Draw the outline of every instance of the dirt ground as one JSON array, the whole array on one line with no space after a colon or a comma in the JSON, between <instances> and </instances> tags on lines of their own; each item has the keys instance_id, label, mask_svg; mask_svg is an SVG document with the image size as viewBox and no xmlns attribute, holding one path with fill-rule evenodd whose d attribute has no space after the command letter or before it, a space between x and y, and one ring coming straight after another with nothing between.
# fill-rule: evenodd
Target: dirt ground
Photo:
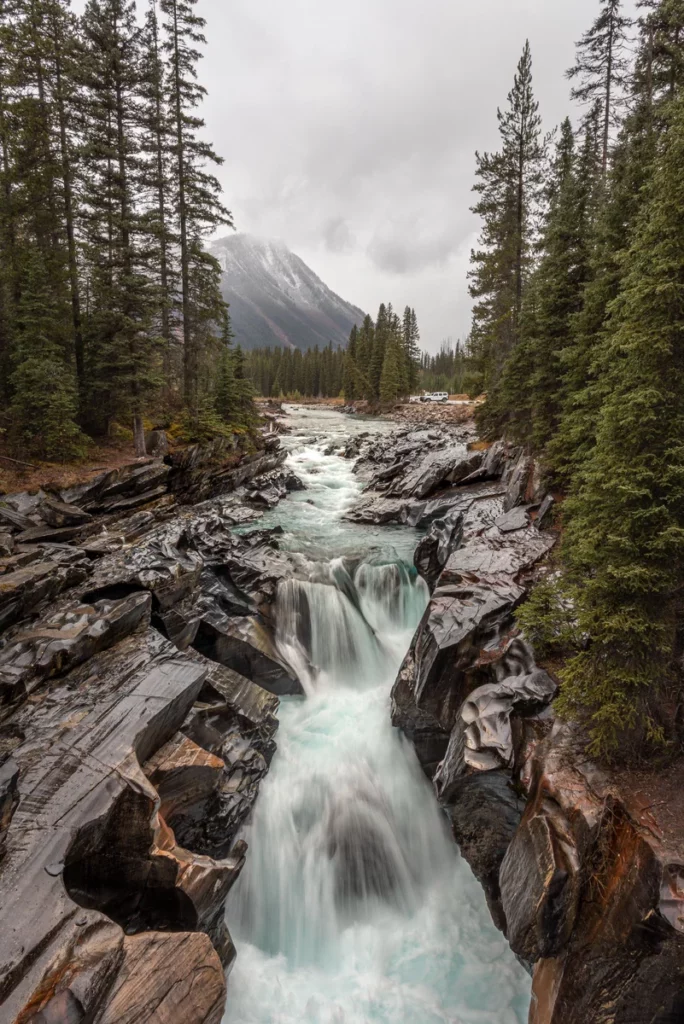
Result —
<instances>
[{"instance_id":1,"label":"dirt ground","mask_svg":"<svg viewBox=\"0 0 684 1024\"><path fill-rule=\"evenodd\" d=\"M41 487L60 490L88 480L99 473L120 467L135 460L135 454L131 442L112 442L93 447L87 460L76 463L57 463L41 462L27 458L23 460L20 454L13 453L12 458L0 449L0 494L9 494L21 491L35 492ZM28 465L19 465L18 460L25 461Z\"/></svg>"}]
</instances>

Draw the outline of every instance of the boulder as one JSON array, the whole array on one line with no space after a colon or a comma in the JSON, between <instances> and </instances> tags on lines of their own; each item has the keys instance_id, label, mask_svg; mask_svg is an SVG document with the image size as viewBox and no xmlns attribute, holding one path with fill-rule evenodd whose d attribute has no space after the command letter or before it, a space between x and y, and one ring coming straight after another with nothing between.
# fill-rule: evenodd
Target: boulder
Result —
<instances>
[{"instance_id":1,"label":"boulder","mask_svg":"<svg viewBox=\"0 0 684 1024\"><path fill-rule=\"evenodd\" d=\"M182 846L194 852L216 858L225 857L232 849L237 833L254 806L261 780L266 774L275 750L274 736L278 723L275 713L278 706L278 698L226 667L207 660L195 651L190 654L208 673L197 703L178 734L145 765L145 772L158 790L162 802L161 813Z\"/></svg>"},{"instance_id":2,"label":"boulder","mask_svg":"<svg viewBox=\"0 0 684 1024\"><path fill-rule=\"evenodd\" d=\"M432 591L449 557L461 542L463 535L463 512L457 509L452 511L443 519L435 520L416 548L414 555L414 565Z\"/></svg>"},{"instance_id":3,"label":"boulder","mask_svg":"<svg viewBox=\"0 0 684 1024\"><path fill-rule=\"evenodd\" d=\"M0 557L10 556L14 553L15 543L10 532L0 531Z\"/></svg>"},{"instance_id":4,"label":"boulder","mask_svg":"<svg viewBox=\"0 0 684 1024\"><path fill-rule=\"evenodd\" d=\"M450 790L450 801L446 808L455 841L483 888L494 923L502 931L506 931L506 920L502 902L499 878L501 865L525 810L525 799L517 790L508 772L502 769L469 775L462 775Z\"/></svg>"},{"instance_id":5,"label":"boulder","mask_svg":"<svg viewBox=\"0 0 684 1024\"><path fill-rule=\"evenodd\" d=\"M31 612L44 601L53 600L66 589L83 583L91 573L92 566L89 560L82 552L65 550L47 552L37 549L35 559L11 571L0 574L0 629L5 628Z\"/></svg>"},{"instance_id":6,"label":"boulder","mask_svg":"<svg viewBox=\"0 0 684 1024\"><path fill-rule=\"evenodd\" d=\"M405 504L402 511L402 521L411 527L422 528L430 525L436 519L441 519L453 512L467 512L474 500L474 495L460 491L446 492L442 495L425 502Z\"/></svg>"},{"instance_id":7,"label":"boulder","mask_svg":"<svg viewBox=\"0 0 684 1024\"><path fill-rule=\"evenodd\" d=\"M530 1022L537 1024L633 1024L646 1020L664 1024L678 1019L684 996L684 890L681 865L684 861L681 829L683 765L638 772L601 770L586 757L586 738L578 727L558 721L542 741L532 747L520 773L528 789L528 808L501 874L503 898L509 910L514 941L536 959Z\"/></svg>"},{"instance_id":8,"label":"boulder","mask_svg":"<svg viewBox=\"0 0 684 1024\"><path fill-rule=\"evenodd\" d=\"M385 524L399 524L402 520L402 515L405 502L401 499L382 498L375 496L369 496L362 499L347 513L343 517L346 521L358 523L378 525Z\"/></svg>"},{"instance_id":9,"label":"boulder","mask_svg":"<svg viewBox=\"0 0 684 1024\"><path fill-rule=\"evenodd\" d=\"M183 933L169 934L151 932L127 937L123 941L119 967L113 984L103 1000L103 1008L97 1019L98 1024L221 1024L226 996L226 985L223 967L207 936L200 933ZM69 1018L55 1018L61 1024Z\"/></svg>"},{"instance_id":10,"label":"boulder","mask_svg":"<svg viewBox=\"0 0 684 1024\"><path fill-rule=\"evenodd\" d=\"M512 532L526 528L530 523L529 509L524 506L518 506L498 517L495 521L495 525L504 533Z\"/></svg>"},{"instance_id":11,"label":"boulder","mask_svg":"<svg viewBox=\"0 0 684 1024\"><path fill-rule=\"evenodd\" d=\"M171 464L169 488L184 503L195 503L233 491L255 478L280 467L287 457L287 452L279 448L280 442L275 434L272 439L273 449L241 457L236 451L234 439L220 438L206 444L198 445L172 453L167 457Z\"/></svg>"},{"instance_id":12,"label":"boulder","mask_svg":"<svg viewBox=\"0 0 684 1024\"><path fill-rule=\"evenodd\" d=\"M245 728L235 712L226 705L218 705L197 708L184 727L185 734L216 753L223 766L215 787L209 795L204 806L195 802L184 814L181 808L173 814L172 824L179 840L191 849L218 858L225 857L231 849L240 828L252 810L257 797L261 780L268 772L269 762L259 748L259 736Z\"/></svg>"},{"instance_id":13,"label":"boulder","mask_svg":"<svg viewBox=\"0 0 684 1024\"><path fill-rule=\"evenodd\" d=\"M6 502L0 502L0 522L12 532L16 532L29 530L35 527L36 523L25 515L18 512Z\"/></svg>"},{"instance_id":14,"label":"boulder","mask_svg":"<svg viewBox=\"0 0 684 1024\"><path fill-rule=\"evenodd\" d=\"M555 503L555 499L551 495L547 495L542 502L535 519L535 524L538 529L542 530L550 526L552 522Z\"/></svg>"},{"instance_id":15,"label":"boulder","mask_svg":"<svg viewBox=\"0 0 684 1024\"><path fill-rule=\"evenodd\" d=\"M504 473L514 452L516 458L518 449L511 450L510 446L503 440L497 440L484 452L480 466L464 479L463 484L470 484L482 481L499 479Z\"/></svg>"},{"instance_id":16,"label":"boulder","mask_svg":"<svg viewBox=\"0 0 684 1024\"><path fill-rule=\"evenodd\" d=\"M207 671L205 690L210 690L212 702L223 702L237 717L241 722L243 731L248 734L269 763L275 750L274 736L278 727L277 713L279 702L277 697L226 666L203 660Z\"/></svg>"},{"instance_id":17,"label":"boulder","mask_svg":"<svg viewBox=\"0 0 684 1024\"><path fill-rule=\"evenodd\" d=\"M55 528L85 525L92 521L92 516L77 506L60 501L50 495L46 495L38 505L38 513L45 523Z\"/></svg>"},{"instance_id":18,"label":"boulder","mask_svg":"<svg viewBox=\"0 0 684 1024\"><path fill-rule=\"evenodd\" d=\"M160 429L156 429L149 432L145 435L145 448L148 455L154 458L162 458L168 454L169 450L169 445L167 436L165 431Z\"/></svg>"},{"instance_id":19,"label":"boulder","mask_svg":"<svg viewBox=\"0 0 684 1024\"><path fill-rule=\"evenodd\" d=\"M23 699L50 678L64 673L109 647L141 626L149 623L151 600L148 594L140 593L118 601L101 601L92 606L69 602L57 611L48 612L37 622L28 627L15 631L0 650L0 704L14 703L18 700Z\"/></svg>"},{"instance_id":20,"label":"boulder","mask_svg":"<svg viewBox=\"0 0 684 1024\"><path fill-rule=\"evenodd\" d=\"M288 492L294 492L306 490L306 486L302 480L293 472L290 472L284 475L284 480L285 486Z\"/></svg>"},{"instance_id":21,"label":"boulder","mask_svg":"<svg viewBox=\"0 0 684 1024\"><path fill-rule=\"evenodd\" d=\"M0 766L0 862L4 854L6 833L19 800L18 784L19 774L19 769L13 758L9 757Z\"/></svg>"},{"instance_id":22,"label":"boulder","mask_svg":"<svg viewBox=\"0 0 684 1024\"><path fill-rule=\"evenodd\" d=\"M66 543L75 540L83 534L84 526L68 526L55 528L45 525L34 526L15 535L16 544L29 544L48 543L53 544Z\"/></svg>"},{"instance_id":23,"label":"boulder","mask_svg":"<svg viewBox=\"0 0 684 1024\"><path fill-rule=\"evenodd\" d=\"M441 725L438 719L428 711L417 705L413 685L416 673L415 662L415 652L411 650L405 658L392 690L391 699L391 723L402 732L413 745L419 762L428 778L432 778L447 749L449 741L449 731Z\"/></svg>"},{"instance_id":24,"label":"boulder","mask_svg":"<svg viewBox=\"0 0 684 1024\"><path fill-rule=\"evenodd\" d=\"M156 458L137 461L98 475L90 481L61 491L62 502L76 505L85 511L92 513L101 513L131 510L163 496L167 491L171 468Z\"/></svg>"},{"instance_id":25,"label":"boulder","mask_svg":"<svg viewBox=\"0 0 684 1024\"><path fill-rule=\"evenodd\" d=\"M466 478L481 461L481 453L465 453L463 443L458 443L441 450L416 452L416 460L407 471L397 478L387 490L387 496L425 498L442 486L458 483Z\"/></svg>"},{"instance_id":26,"label":"boulder","mask_svg":"<svg viewBox=\"0 0 684 1024\"><path fill-rule=\"evenodd\" d=\"M27 1006L51 1020L58 1009L80 1004L85 1019L95 1019L106 1003L107 992L121 965L124 932L170 930L168 950L182 946L181 931L203 930L210 934L226 963L232 949L216 896L226 893L242 861L193 861L192 855L178 849L157 815L158 796L138 767L176 733L200 692L205 677L202 667L178 652L152 630L126 638L70 672L49 694L19 707L11 721L20 738L11 755L19 769L19 800L5 835L5 855L1 864L0 895L7 925L0 935L0 980L5 1018L13 1022Z\"/></svg>"},{"instance_id":27,"label":"boulder","mask_svg":"<svg viewBox=\"0 0 684 1024\"><path fill-rule=\"evenodd\" d=\"M453 583L458 584L467 579L473 579L483 582L516 579L520 573L531 567L548 553L555 543L555 538L548 534L541 534L533 527L507 533L494 526L461 547L448 558L439 586L446 586Z\"/></svg>"},{"instance_id":28,"label":"boulder","mask_svg":"<svg viewBox=\"0 0 684 1024\"><path fill-rule=\"evenodd\" d=\"M504 479L507 486L506 495L504 499L504 511L507 512L519 505L526 504L540 504L546 493L540 464L522 451L515 462L511 464Z\"/></svg>"},{"instance_id":29,"label":"boulder","mask_svg":"<svg viewBox=\"0 0 684 1024\"><path fill-rule=\"evenodd\" d=\"M276 652L271 638L262 620L256 616L235 617L227 615L215 607L204 614L194 645L196 649L206 657L231 669L270 692L279 696L291 694L299 695L304 693L301 683L280 659Z\"/></svg>"},{"instance_id":30,"label":"boulder","mask_svg":"<svg viewBox=\"0 0 684 1024\"><path fill-rule=\"evenodd\" d=\"M435 778L437 793L444 800L448 800L451 781L465 770L485 771L500 767L513 768L515 745L511 718L515 714L534 713L549 704L556 695L557 685L544 670L534 668L531 672L513 675L479 687L470 693L460 709L458 719L453 731L446 756Z\"/></svg>"},{"instance_id":31,"label":"boulder","mask_svg":"<svg viewBox=\"0 0 684 1024\"><path fill-rule=\"evenodd\" d=\"M512 626L511 613L522 598L525 590L510 580L481 585L469 582L445 585L440 580L431 600L429 608L418 629L407 658L413 667L413 676L410 683L416 706L430 715L448 734L452 730L463 701L481 680L489 665L499 657Z\"/></svg>"},{"instance_id":32,"label":"boulder","mask_svg":"<svg viewBox=\"0 0 684 1024\"><path fill-rule=\"evenodd\" d=\"M512 949L528 963L534 963L543 958L560 956L567 945L575 925L581 888L579 855L570 826L557 804L547 798L538 811L530 807L511 842L502 861L499 878L502 905L507 927L507 936Z\"/></svg>"}]
</instances>

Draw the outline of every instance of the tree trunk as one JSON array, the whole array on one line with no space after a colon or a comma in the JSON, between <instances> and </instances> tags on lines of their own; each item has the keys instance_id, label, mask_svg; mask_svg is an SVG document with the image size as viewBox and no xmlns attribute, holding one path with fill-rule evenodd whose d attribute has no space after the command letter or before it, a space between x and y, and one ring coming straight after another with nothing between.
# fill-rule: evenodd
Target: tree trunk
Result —
<instances>
[{"instance_id":1,"label":"tree trunk","mask_svg":"<svg viewBox=\"0 0 684 1024\"><path fill-rule=\"evenodd\" d=\"M155 137L157 176L157 197L160 239L160 280L163 298L162 315L162 334L165 344L164 361L165 377L167 381L170 374L170 328L168 254L164 181L164 167L162 121L163 116L160 74L161 64L159 58L158 35L158 27L156 11L156 0L151 0L154 14L153 29L153 57L155 64L154 100L155 106Z\"/></svg>"},{"instance_id":2,"label":"tree trunk","mask_svg":"<svg viewBox=\"0 0 684 1024\"><path fill-rule=\"evenodd\" d=\"M604 179L607 173L609 140L611 111L612 89L613 59L614 29L614 25L611 19L611 25L609 37L608 56L606 76L606 88L604 118L603 151L602 156L602 172Z\"/></svg>"},{"instance_id":3,"label":"tree trunk","mask_svg":"<svg viewBox=\"0 0 684 1024\"><path fill-rule=\"evenodd\" d=\"M60 141L65 213L65 228L67 240L68 263L74 337L74 354L79 390L83 391L85 380L84 357L84 348L81 317L80 291L75 234L72 173L66 124L66 112L63 88L62 65L57 24L53 16L52 28L55 63L55 74L56 94Z\"/></svg>"},{"instance_id":4,"label":"tree trunk","mask_svg":"<svg viewBox=\"0 0 684 1024\"><path fill-rule=\"evenodd\" d=\"M135 453L137 458L145 457L146 455L145 435L142 417L139 415L133 415L133 426Z\"/></svg>"},{"instance_id":5,"label":"tree trunk","mask_svg":"<svg viewBox=\"0 0 684 1024\"><path fill-rule=\"evenodd\" d=\"M187 231L187 215L185 189L185 172L184 139L182 116L179 35L176 0L173 2L173 57L175 96L175 109L177 148L180 242L181 256L181 284L184 351L184 399L186 407L193 413L196 408L196 372L190 316L189 253Z\"/></svg>"},{"instance_id":6,"label":"tree trunk","mask_svg":"<svg viewBox=\"0 0 684 1024\"><path fill-rule=\"evenodd\" d=\"M517 335L522 303L523 281L523 240L524 218L524 176L525 170L524 153L525 125L524 120L521 126L520 143L518 161L518 186L516 220L517 235L516 244L516 272L515 339Z\"/></svg>"},{"instance_id":7,"label":"tree trunk","mask_svg":"<svg viewBox=\"0 0 684 1024\"><path fill-rule=\"evenodd\" d=\"M124 91L121 68L117 59L114 64L115 85L117 159L119 174L122 262L124 279L130 282L133 266L130 234L128 180L124 109ZM128 287L124 291L124 297L122 310L128 323L128 347L131 379L130 388L132 403L134 410L134 437L136 456L140 457L145 454L144 434L140 412L141 406L141 397L138 376L138 352L136 344L136 331L130 324L132 311L130 304Z\"/></svg>"}]
</instances>

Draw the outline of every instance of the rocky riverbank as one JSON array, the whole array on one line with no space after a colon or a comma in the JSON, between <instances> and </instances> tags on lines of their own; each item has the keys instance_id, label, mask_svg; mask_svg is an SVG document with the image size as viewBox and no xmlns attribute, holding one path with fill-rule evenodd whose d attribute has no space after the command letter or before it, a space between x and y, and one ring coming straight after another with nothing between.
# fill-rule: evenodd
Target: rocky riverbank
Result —
<instances>
[{"instance_id":1,"label":"rocky riverbank","mask_svg":"<svg viewBox=\"0 0 684 1024\"><path fill-rule=\"evenodd\" d=\"M485 452L474 451L469 429L404 430L386 445L361 447L356 469L368 480L370 492L349 515L354 521L376 523L404 522L428 529L416 550L415 565L431 587L432 599L395 683L392 696L392 721L409 737L449 819L455 840L484 888L493 918L534 978L529 1024L669 1024L684 1018L684 849L681 765L661 773L610 772L586 758L586 736L554 715L555 678L535 664L533 652L515 626L514 611L524 598L538 564L554 546L555 535L548 530L552 503L536 465L524 452L498 443Z\"/></svg>"},{"instance_id":2,"label":"rocky riverbank","mask_svg":"<svg viewBox=\"0 0 684 1024\"><path fill-rule=\"evenodd\" d=\"M276 408L260 451L240 459L225 441L131 464L69 489L7 496L0 505L0 775L0 1006L10 1024L220 1024L226 997L225 973L236 953L224 919L224 903L249 854L237 834L249 816L275 750L279 695L301 693L301 683L277 653L275 599L281 581L312 576L305 558L279 550L277 530L230 531L258 519L302 482L285 470ZM360 524L404 524L418 530L414 564L431 589L431 601L393 686L391 719L410 739L451 825L454 837L484 889L493 918L533 977L532 1024L672 1024L684 1008L684 845L681 834L682 772L672 768L665 776L613 774L587 761L583 735L553 714L556 680L541 667L516 627L513 614L555 541L543 478L525 452L500 443L483 450L470 424L400 428L385 436L358 433L335 448L367 488L346 518Z\"/></svg>"},{"instance_id":3,"label":"rocky riverbank","mask_svg":"<svg viewBox=\"0 0 684 1024\"><path fill-rule=\"evenodd\" d=\"M235 538L230 527L253 520L300 482L278 470L285 458L276 436L268 436L261 451L238 459L226 440L125 466L62 492L8 495L0 505L0 624L4 630L0 652L0 999L3 1022L58 1024L163 1021L167 1024L219 1024L225 1002L225 971L236 954L224 920L224 901L244 864L245 845L235 837L251 809L275 749L277 694L299 692L299 683L279 660L273 642L272 606L278 582L296 571L270 531Z\"/></svg>"}]
</instances>

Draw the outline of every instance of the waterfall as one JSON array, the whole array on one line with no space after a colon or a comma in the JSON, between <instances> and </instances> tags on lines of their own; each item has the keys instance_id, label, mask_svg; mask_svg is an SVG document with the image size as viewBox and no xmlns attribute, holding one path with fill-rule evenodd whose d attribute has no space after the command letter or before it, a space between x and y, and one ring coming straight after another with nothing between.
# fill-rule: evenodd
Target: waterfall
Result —
<instances>
[{"instance_id":1,"label":"waterfall","mask_svg":"<svg viewBox=\"0 0 684 1024\"><path fill-rule=\"evenodd\" d=\"M227 902L226 919L238 949L238 959L229 979L226 1024L524 1024L529 1004L529 981L489 918L482 892L455 848L445 820L408 742L390 725L388 701L392 683L428 601L427 587L405 560L389 548L358 553L359 527L341 525L339 508L321 483L321 498L312 488L318 512L317 530L347 554L311 563L307 577L281 583L276 601L276 640L279 652L303 682L307 698L285 698L281 703L277 753L244 835L249 847L246 865ZM361 490L347 462L335 456L322 456L323 444L312 457L314 480L341 481L349 493ZM296 496L279 513L285 529L302 522ZM300 470L307 457L292 439Z\"/></svg>"},{"instance_id":2,"label":"waterfall","mask_svg":"<svg viewBox=\"0 0 684 1024\"><path fill-rule=\"evenodd\" d=\"M237 889L234 904L238 919L262 950L285 956L292 965L319 963L329 958L346 923L365 919L381 905L407 910L416 905L419 888L436 865L431 845L420 842L420 833L440 833L443 827L433 803L421 812L423 782L417 770L396 787L383 778L401 740L385 724L387 706L377 700L378 683L391 684L398 660L387 653L389 631L403 635L403 648L418 622L428 598L424 583L400 563L361 563L353 578L339 560L316 569L317 580L290 580L280 585L276 605L277 645L295 670L304 666L307 702L289 702L287 712L306 736L307 757L295 756L287 738L277 783L266 783L258 802L251 836L252 854ZM349 744L348 730L353 730L356 742Z\"/></svg>"}]
</instances>

